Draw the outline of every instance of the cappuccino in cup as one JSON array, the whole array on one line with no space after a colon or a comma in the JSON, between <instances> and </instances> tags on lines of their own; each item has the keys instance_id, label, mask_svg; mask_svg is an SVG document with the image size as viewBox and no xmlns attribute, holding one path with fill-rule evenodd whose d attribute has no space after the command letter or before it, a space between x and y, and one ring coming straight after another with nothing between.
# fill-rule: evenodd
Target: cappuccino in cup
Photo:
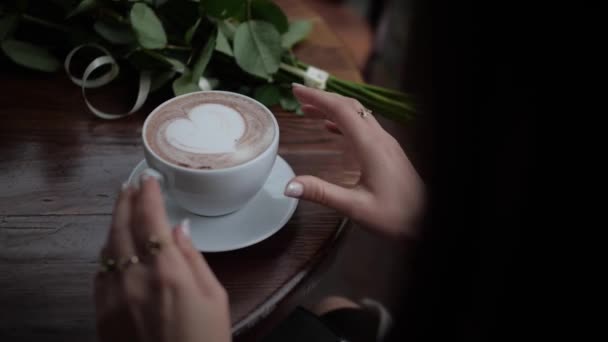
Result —
<instances>
[{"instance_id":1,"label":"cappuccino in cup","mask_svg":"<svg viewBox=\"0 0 608 342\"><path fill-rule=\"evenodd\" d=\"M232 167L248 162L258 156L269 147L275 134L273 119L266 109L250 99L227 93L210 93L203 96L190 96L163 105L156 110L154 115L147 124L145 138L150 148L162 159L178 166L194 169L220 169Z\"/></svg>"},{"instance_id":2,"label":"cappuccino in cup","mask_svg":"<svg viewBox=\"0 0 608 342\"><path fill-rule=\"evenodd\" d=\"M194 213L209 216L223 215L240 209L261 189L269 175L275 160L278 147L279 131L277 122L273 114L262 104L248 97L236 93L217 91L204 91L179 96L162 104L153 111L146 120L142 133L147 164L162 176L164 186L180 206Z\"/></svg>"}]
</instances>

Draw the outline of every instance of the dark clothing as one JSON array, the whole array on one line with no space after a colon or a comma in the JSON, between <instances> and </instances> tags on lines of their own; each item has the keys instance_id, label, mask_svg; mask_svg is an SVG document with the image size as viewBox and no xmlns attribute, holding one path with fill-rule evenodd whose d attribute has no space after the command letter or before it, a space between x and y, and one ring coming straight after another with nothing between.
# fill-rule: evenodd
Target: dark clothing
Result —
<instances>
[{"instance_id":1,"label":"dark clothing","mask_svg":"<svg viewBox=\"0 0 608 342\"><path fill-rule=\"evenodd\" d=\"M282 342L286 341L295 342L375 342L379 323L378 316L369 310L361 309L340 309L329 312L319 317L310 312L305 309L300 307L293 311L289 317L285 320L267 337L262 341L267 342Z\"/></svg>"},{"instance_id":2,"label":"dark clothing","mask_svg":"<svg viewBox=\"0 0 608 342\"><path fill-rule=\"evenodd\" d=\"M414 254L413 274L408 275L410 286L391 340L398 341L424 341L448 338L452 341L486 341L500 338L518 340L535 321L536 307L532 267L525 248L539 226L537 156L536 135L539 94L547 61L541 57L548 36L545 12L534 7L533 2L443 1L416 1L412 15L414 19L406 64L406 89L418 95L422 111L417 117L421 140L415 148L424 148L424 169L422 175L429 189L429 202L421 240Z\"/></svg>"}]
</instances>

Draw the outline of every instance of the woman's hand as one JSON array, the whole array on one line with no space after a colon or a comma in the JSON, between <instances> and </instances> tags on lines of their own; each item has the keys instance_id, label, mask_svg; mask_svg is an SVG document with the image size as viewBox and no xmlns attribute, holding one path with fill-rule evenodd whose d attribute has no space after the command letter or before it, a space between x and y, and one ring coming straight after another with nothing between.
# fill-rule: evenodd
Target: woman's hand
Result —
<instances>
[{"instance_id":1,"label":"woman's hand","mask_svg":"<svg viewBox=\"0 0 608 342\"><path fill-rule=\"evenodd\" d=\"M287 196L304 198L338 210L362 225L370 229L392 237L411 235L416 221L422 213L424 189L422 181L397 141L383 129L372 115L361 115L365 109L358 101L336 94L325 92L295 84L292 91L301 104L305 113L323 115L328 118L326 126L331 132L342 134L353 149L357 159L361 166L361 177L354 188L345 188L327 182L312 176L298 176L289 183L285 191Z\"/></svg>"},{"instance_id":2,"label":"woman's hand","mask_svg":"<svg viewBox=\"0 0 608 342\"><path fill-rule=\"evenodd\" d=\"M190 240L188 222L184 222L172 232L169 226L157 181L151 177L143 177L140 189L126 188L122 190L117 201L108 240L102 252L108 270L100 272L95 280L95 295L98 333L102 341L178 341L182 342L197 341L231 341L228 299L227 294L200 253L194 248Z\"/></svg>"}]
</instances>

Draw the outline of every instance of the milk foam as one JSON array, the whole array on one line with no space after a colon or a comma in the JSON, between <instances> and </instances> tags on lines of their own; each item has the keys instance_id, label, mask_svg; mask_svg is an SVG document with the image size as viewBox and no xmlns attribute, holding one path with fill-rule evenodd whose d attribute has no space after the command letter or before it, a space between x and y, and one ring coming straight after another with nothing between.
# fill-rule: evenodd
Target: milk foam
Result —
<instances>
[{"instance_id":1,"label":"milk foam","mask_svg":"<svg viewBox=\"0 0 608 342\"><path fill-rule=\"evenodd\" d=\"M218 169L232 167L246 162L258 156L269 147L277 134L272 114L265 108L248 98L227 93L201 92L170 101L157 108L146 123L144 135L149 147L162 159L175 165L196 169Z\"/></svg>"},{"instance_id":2,"label":"milk foam","mask_svg":"<svg viewBox=\"0 0 608 342\"><path fill-rule=\"evenodd\" d=\"M204 154L209 154L228 153L236 151L236 143L242 137L246 127L244 120L240 113L229 107L219 104L202 104L191 109L188 113L188 117L171 121L164 132L167 142L177 149L193 153Z\"/></svg>"}]
</instances>

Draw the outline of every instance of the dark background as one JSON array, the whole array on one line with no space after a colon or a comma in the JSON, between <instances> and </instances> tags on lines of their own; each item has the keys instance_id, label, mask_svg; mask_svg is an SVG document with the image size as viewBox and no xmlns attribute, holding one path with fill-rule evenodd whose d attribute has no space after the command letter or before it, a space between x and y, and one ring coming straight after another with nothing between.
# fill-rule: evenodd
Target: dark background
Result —
<instances>
[{"instance_id":1,"label":"dark background","mask_svg":"<svg viewBox=\"0 0 608 342\"><path fill-rule=\"evenodd\" d=\"M545 317L540 299L545 294L536 281L544 269L537 264L529 245L542 225L539 192L538 114L542 109L538 95L545 81L543 70L549 62L544 57L547 42L554 35L549 7L536 6L531 2L512 1L495 3L478 1L443 2L417 0L413 7L412 37L409 48L404 87L422 98L417 149L425 148L420 170L429 188L429 200L422 238L413 254L413 271L393 340L433 340L441 337L453 340L479 341L504 339L519 340L529 336ZM539 253L542 246L536 244L535 251Z\"/></svg>"}]
</instances>

